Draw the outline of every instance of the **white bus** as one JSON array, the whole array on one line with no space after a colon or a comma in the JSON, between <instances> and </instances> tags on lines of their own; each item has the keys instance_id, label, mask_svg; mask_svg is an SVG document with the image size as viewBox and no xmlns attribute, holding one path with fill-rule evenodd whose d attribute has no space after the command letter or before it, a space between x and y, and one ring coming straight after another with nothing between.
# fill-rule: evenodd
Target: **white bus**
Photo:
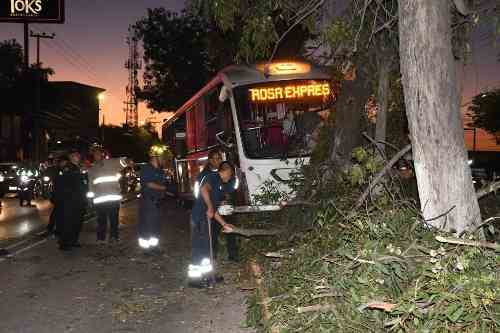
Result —
<instances>
[{"instance_id":1,"label":"white bus","mask_svg":"<svg viewBox=\"0 0 500 333\"><path fill-rule=\"evenodd\" d=\"M240 185L237 195L237 205L251 205L254 194L259 194L265 181L272 181L282 190L287 191L291 175L299 163L307 163L315 143L318 130L327 116L335 96L330 84L331 77L324 69L305 62L293 61L251 65L236 65L225 68L179 109L175 113L163 126L163 138L175 153L175 178L179 196L184 199L191 199L195 179L206 163L209 150L218 147L225 152L227 159L235 164Z\"/></svg>"}]
</instances>

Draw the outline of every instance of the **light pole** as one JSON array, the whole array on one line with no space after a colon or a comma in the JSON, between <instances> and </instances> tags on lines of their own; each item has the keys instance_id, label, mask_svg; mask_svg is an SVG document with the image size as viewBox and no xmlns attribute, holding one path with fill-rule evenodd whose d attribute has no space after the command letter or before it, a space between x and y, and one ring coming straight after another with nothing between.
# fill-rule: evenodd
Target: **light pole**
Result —
<instances>
[{"instance_id":1,"label":"light pole","mask_svg":"<svg viewBox=\"0 0 500 333\"><path fill-rule=\"evenodd\" d=\"M101 107L101 103L105 100L106 96L104 92L102 92L97 95L98 103L98 113L99 113L98 117L100 117L101 112L103 112ZM104 144L104 128L105 122L104 113L102 116L102 123L100 127L101 128L100 132L101 140L101 144Z\"/></svg>"}]
</instances>

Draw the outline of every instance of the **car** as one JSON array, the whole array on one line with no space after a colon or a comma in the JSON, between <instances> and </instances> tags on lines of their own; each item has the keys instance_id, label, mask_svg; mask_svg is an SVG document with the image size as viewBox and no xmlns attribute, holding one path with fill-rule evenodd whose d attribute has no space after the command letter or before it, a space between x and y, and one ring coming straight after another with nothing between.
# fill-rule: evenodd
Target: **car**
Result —
<instances>
[{"instance_id":1,"label":"car","mask_svg":"<svg viewBox=\"0 0 500 333\"><path fill-rule=\"evenodd\" d=\"M17 175L17 171L20 166L16 163L0 163L0 198L7 194L17 194L18 192L19 179Z\"/></svg>"}]
</instances>

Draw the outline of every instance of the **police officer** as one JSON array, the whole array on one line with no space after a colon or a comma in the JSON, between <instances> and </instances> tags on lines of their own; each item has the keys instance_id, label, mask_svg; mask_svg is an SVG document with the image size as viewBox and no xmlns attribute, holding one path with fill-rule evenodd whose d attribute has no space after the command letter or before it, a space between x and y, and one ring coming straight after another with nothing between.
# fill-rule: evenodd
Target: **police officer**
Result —
<instances>
[{"instance_id":1,"label":"police officer","mask_svg":"<svg viewBox=\"0 0 500 333\"><path fill-rule=\"evenodd\" d=\"M141 168L140 176L141 188L141 194L139 204L139 223L138 228L139 246L145 250L156 250L159 246L161 218L161 207L167 188L166 177L163 168L169 156L169 152L166 146L155 145L150 148L149 153L150 159L148 164Z\"/></svg>"},{"instance_id":2,"label":"police officer","mask_svg":"<svg viewBox=\"0 0 500 333\"><path fill-rule=\"evenodd\" d=\"M195 197L199 195L197 192L199 191L199 185L206 176L211 173L217 173L220 166L223 161L222 153L218 149L214 149L209 152L207 164L197 178L195 185ZM231 233L225 234L228 256L228 260L236 262L239 260L236 235ZM224 195L220 200L223 201L227 195L237 190L239 182L234 175L229 182L223 185ZM214 256L217 257L218 249L218 239L221 229L221 225L217 223L213 225L213 235L212 239L214 252Z\"/></svg>"},{"instance_id":3,"label":"police officer","mask_svg":"<svg viewBox=\"0 0 500 333\"><path fill-rule=\"evenodd\" d=\"M52 158L48 160L48 164L47 168L44 173L44 176L49 178L49 181L52 182L52 190L48 195L49 199L53 206L53 208L50 215L49 222L46 229L49 236L50 235L55 234L56 230L56 225L57 207L54 198L55 185L55 181L58 175L60 169L59 166L59 162L56 158Z\"/></svg>"},{"instance_id":4,"label":"police officer","mask_svg":"<svg viewBox=\"0 0 500 333\"><path fill-rule=\"evenodd\" d=\"M228 162L223 162L220 166L217 172L212 172L202 179L200 183L200 192L194 203L191 216L192 257L188 270L189 286L196 287L203 287L213 282L208 278L213 275L212 250L210 241L214 224L219 223L224 232L231 232L234 228L234 226L226 222L222 216L217 212L217 208L224 196L224 184L228 183L234 175L234 167Z\"/></svg>"},{"instance_id":5,"label":"police officer","mask_svg":"<svg viewBox=\"0 0 500 333\"><path fill-rule=\"evenodd\" d=\"M119 181L121 177L121 170L123 167L123 159L104 159L104 149L98 144L94 144L90 150L93 155L94 161L93 165L87 170L89 190L86 196L92 200L98 216L97 239L97 243L104 243L106 239L108 220L110 227L110 235L109 240L111 244L119 240L119 210L122 198Z\"/></svg>"},{"instance_id":6,"label":"police officer","mask_svg":"<svg viewBox=\"0 0 500 333\"><path fill-rule=\"evenodd\" d=\"M60 250L67 251L74 247L81 247L79 240L79 236L81 231L86 204L86 186L84 177L79 166L81 156L77 150L73 150L68 154L69 162L60 171L56 181L56 186L55 199L60 209L60 220L56 227L59 231L59 246Z\"/></svg>"}]
</instances>

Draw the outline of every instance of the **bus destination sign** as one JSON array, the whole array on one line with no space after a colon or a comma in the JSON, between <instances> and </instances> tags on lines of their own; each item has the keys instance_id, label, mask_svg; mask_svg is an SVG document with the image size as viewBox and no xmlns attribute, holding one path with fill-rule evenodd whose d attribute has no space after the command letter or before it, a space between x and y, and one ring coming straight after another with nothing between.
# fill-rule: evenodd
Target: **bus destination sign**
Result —
<instances>
[{"instance_id":1,"label":"bus destination sign","mask_svg":"<svg viewBox=\"0 0 500 333\"><path fill-rule=\"evenodd\" d=\"M0 0L0 22L25 23L64 23L65 16L64 5L64 0Z\"/></svg>"},{"instance_id":2,"label":"bus destination sign","mask_svg":"<svg viewBox=\"0 0 500 333\"><path fill-rule=\"evenodd\" d=\"M303 99L316 98L323 98L329 96L331 92L330 85L327 83L313 83L309 84L293 84L282 86L277 86L255 87L249 89L251 102L268 102L291 101L299 101Z\"/></svg>"}]
</instances>

